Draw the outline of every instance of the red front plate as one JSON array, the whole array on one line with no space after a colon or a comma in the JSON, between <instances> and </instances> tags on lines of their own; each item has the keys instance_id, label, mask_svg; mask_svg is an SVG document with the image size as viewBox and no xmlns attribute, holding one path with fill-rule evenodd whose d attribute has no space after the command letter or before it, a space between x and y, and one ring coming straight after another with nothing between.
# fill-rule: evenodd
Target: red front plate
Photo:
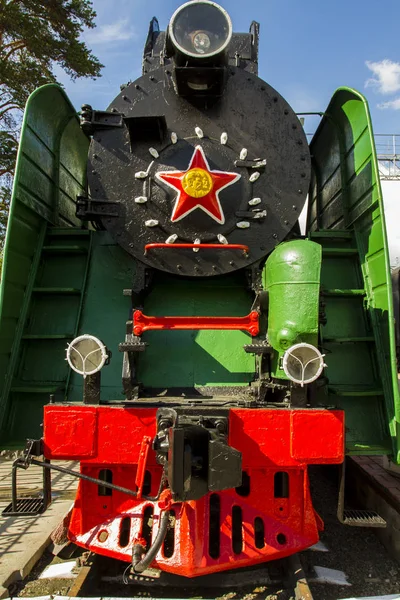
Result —
<instances>
[{"instance_id":1,"label":"red front plate","mask_svg":"<svg viewBox=\"0 0 400 600\"><path fill-rule=\"evenodd\" d=\"M230 409L229 414L229 444L242 452L244 477L243 487L207 495L199 500L173 505L174 521L166 542L159 552L153 565L165 571L191 577L242 566L248 566L292 554L316 543L321 523L312 506L307 475L307 464L341 463L344 458L344 411L288 409ZM64 406L50 405L45 408L44 430L45 456L50 459L69 459L81 461L81 472L98 478L101 470L111 472L112 483L135 490L139 459L144 436L154 437L156 430L156 409L95 406ZM131 561L133 539L143 536L153 540L157 533L160 513L158 504L140 500L115 491L107 496L94 484L80 481L68 535L72 541L95 552L127 561ZM149 449L145 481L148 495L156 495L161 475L161 467L156 463L154 451Z\"/></svg>"}]
</instances>

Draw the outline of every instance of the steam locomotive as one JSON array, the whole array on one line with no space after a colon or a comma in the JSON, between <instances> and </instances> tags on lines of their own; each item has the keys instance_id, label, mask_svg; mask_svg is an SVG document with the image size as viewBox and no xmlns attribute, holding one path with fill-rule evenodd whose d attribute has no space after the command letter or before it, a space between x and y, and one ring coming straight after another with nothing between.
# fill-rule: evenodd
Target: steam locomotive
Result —
<instances>
[{"instance_id":1,"label":"steam locomotive","mask_svg":"<svg viewBox=\"0 0 400 600\"><path fill-rule=\"evenodd\" d=\"M277 91L258 77L258 23L252 22L249 33L233 33L229 14L212 0L195 0L180 6L163 32L153 18L144 48L142 77L124 87L105 112L83 105L79 123L64 93L54 85L42 87L29 99L22 136L7 243L2 290L2 370L4 381L2 424L3 443L28 433L30 438L24 458L17 461L15 469L32 464L63 471L53 460L79 460L79 486L68 528L68 538L88 550L129 562L137 574L151 566L188 578L256 564L290 555L316 544L324 524L312 505L307 469L312 464L344 464L345 454L385 453L398 460L400 402L398 397L391 291L383 210L370 120L365 98L347 87L335 93L309 146L299 117ZM342 466L338 516L343 523L371 525L371 515L355 519L345 511L345 474ZM29 263L21 275L27 305L13 288L11 263ZM20 415L39 415L44 403L43 433L32 440L32 421ZM298 220L308 195L307 234L301 235ZM22 259L12 251L28 230ZM19 513L16 496L9 511ZM67 337L67 364L62 360Z\"/></svg>"}]
</instances>

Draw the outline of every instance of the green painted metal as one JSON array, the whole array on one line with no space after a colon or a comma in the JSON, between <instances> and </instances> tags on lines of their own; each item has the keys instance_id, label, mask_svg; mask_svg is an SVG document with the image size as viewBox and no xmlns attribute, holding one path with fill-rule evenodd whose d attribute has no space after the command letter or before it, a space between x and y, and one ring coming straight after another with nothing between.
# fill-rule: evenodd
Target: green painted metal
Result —
<instances>
[{"instance_id":1,"label":"green painted metal","mask_svg":"<svg viewBox=\"0 0 400 600\"><path fill-rule=\"evenodd\" d=\"M69 370L64 359L66 342L79 333L91 333L101 338L112 351L111 364L102 370L102 399L109 402L123 400L121 380L122 355L117 349L125 334L125 323L130 317L130 300L121 290L132 287L136 263L104 232L83 230L74 217L76 196L84 191L88 142L80 130L74 110L58 86L44 86L30 98L25 117L7 237L0 312L1 445L21 444L25 438L40 435L42 407L52 393L58 400L82 401L82 378ZM390 284L381 194L368 110L363 96L343 88L336 93L311 144L314 166L308 217L309 240L296 240L279 245L266 263L262 278L270 297L269 338L275 349L273 376L284 377L278 361L286 346L301 340L317 344L319 299L327 322L319 329L319 342L327 361L328 392L317 395L320 405L343 407L346 411L347 451L354 454L387 453L398 457L399 411ZM239 331L149 331L142 337L149 345L138 361L139 380L148 388L195 388L199 386L248 386L254 377L255 359L242 350L250 337ZM143 310L149 315L243 315L249 313L253 299L243 274L192 280L157 272Z\"/></svg>"},{"instance_id":2,"label":"green painted metal","mask_svg":"<svg viewBox=\"0 0 400 600\"><path fill-rule=\"evenodd\" d=\"M286 350L294 344L302 342L318 345L319 303L321 260L321 245L308 240L293 240L278 245L267 260L263 272L263 284L268 293L268 325L267 338L272 347L277 351L278 355L274 354L275 377L287 379L283 370L279 368L279 360Z\"/></svg>"},{"instance_id":3,"label":"green painted metal","mask_svg":"<svg viewBox=\"0 0 400 600\"><path fill-rule=\"evenodd\" d=\"M400 420L400 405L397 376L393 321L392 295L383 206L372 128L367 102L361 94L349 88L341 88L334 94L311 144L313 168L308 215L309 237L322 244L323 256L321 276L321 284L327 322L320 330L322 347L326 352L327 374L329 381L329 393L325 404L340 406L346 410L347 448L350 453L391 453L399 462Z\"/></svg>"},{"instance_id":4,"label":"green painted metal","mask_svg":"<svg viewBox=\"0 0 400 600\"><path fill-rule=\"evenodd\" d=\"M82 225L75 219L75 198L85 190L85 184L88 141L81 131L75 110L59 86L49 84L35 91L28 100L23 122L5 245L0 296L0 438L3 444L22 441L24 434L33 435L39 431L41 407L55 386L48 383L49 374L39 381L37 377L28 384L26 365L30 364L32 372L39 373L47 360L52 365L55 359L52 348L59 343L65 344L64 340L26 337L39 334L36 329L41 318L46 328L40 334L57 334L50 320L56 311L55 323L60 322L62 311L68 309L62 302L48 312L33 311L43 300L43 288L54 287L54 280L38 284L44 267L43 245L47 245L48 230L51 225L72 228Z\"/></svg>"},{"instance_id":5,"label":"green painted metal","mask_svg":"<svg viewBox=\"0 0 400 600\"><path fill-rule=\"evenodd\" d=\"M218 386L246 385L254 379L255 363L253 355L244 354L243 345L249 342L249 335L239 331L149 331L142 338L150 344L139 365L139 378L147 386L159 388L168 387L192 387L209 385ZM196 281L160 274L157 278L151 293L145 303L145 314L195 316L241 316L249 313L252 305L252 294L246 288L242 273L230 276L209 278L201 281Z\"/></svg>"}]
</instances>

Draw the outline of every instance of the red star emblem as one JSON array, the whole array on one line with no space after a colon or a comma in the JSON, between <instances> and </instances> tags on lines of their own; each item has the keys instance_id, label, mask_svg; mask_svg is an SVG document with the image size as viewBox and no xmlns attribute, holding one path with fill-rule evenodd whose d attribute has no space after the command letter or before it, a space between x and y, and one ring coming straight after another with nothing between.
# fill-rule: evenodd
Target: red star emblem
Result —
<instances>
[{"instance_id":1,"label":"red star emblem","mask_svg":"<svg viewBox=\"0 0 400 600\"><path fill-rule=\"evenodd\" d=\"M220 171L211 171L203 150L201 146L197 146L190 161L187 171L167 171L155 173L157 178L178 192L171 218L172 222L179 221L193 211L198 208L202 210L220 224L224 224L225 218L219 199L219 195L222 190L236 182L241 176L240 174Z\"/></svg>"}]
</instances>

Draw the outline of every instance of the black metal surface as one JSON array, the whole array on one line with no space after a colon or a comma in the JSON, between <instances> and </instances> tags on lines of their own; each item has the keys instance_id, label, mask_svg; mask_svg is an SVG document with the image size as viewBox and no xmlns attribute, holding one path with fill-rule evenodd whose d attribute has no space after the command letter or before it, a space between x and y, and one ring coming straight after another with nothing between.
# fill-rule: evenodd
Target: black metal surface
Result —
<instances>
[{"instance_id":1,"label":"black metal surface","mask_svg":"<svg viewBox=\"0 0 400 600\"><path fill-rule=\"evenodd\" d=\"M157 412L157 433L153 444L158 463L162 465L172 493L173 499L177 501L197 500L210 491L216 492L240 486L242 481L242 456L240 452L228 445L228 418L229 412L226 408L217 412L215 409L192 411L185 408L179 409L160 408Z\"/></svg>"},{"instance_id":2,"label":"black metal surface","mask_svg":"<svg viewBox=\"0 0 400 600\"><path fill-rule=\"evenodd\" d=\"M264 342L258 342L260 343L245 344L243 347L246 353L250 353L259 355L266 354L273 354L273 347Z\"/></svg>"},{"instance_id":3,"label":"black metal surface","mask_svg":"<svg viewBox=\"0 0 400 600\"><path fill-rule=\"evenodd\" d=\"M94 478L64 467L58 466L45 461L39 461L31 458L30 463L44 468L44 471L49 470L53 470L76 477L76 478L91 482L99 486L121 492L128 495L136 497L138 492L127 488L110 483L101 479ZM157 501L164 486L164 480L161 478L159 489L156 496L148 496L143 494L142 497L144 500Z\"/></svg>"},{"instance_id":4,"label":"black metal surface","mask_svg":"<svg viewBox=\"0 0 400 600\"><path fill-rule=\"evenodd\" d=\"M101 370L93 374L85 376L83 382L83 404L100 404L101 377Z\"/></svg>"},{"instance_id":5,"label":"black metal surface","mask_svg":"<svg viewBox=\"0 0 400 600\"><path fill-rule=\"evenodd\" d=\"M274 89L254 75L238 67L230 68L223 97L211 107L198 108L175 93L171 68L165 66L146 74L123 90L108 108L126 116L124 127L95 132L89 154L88 177L91 196L119 203L119 216L103 218L102 223L124 249L147 265L180 275L208 276L229 272L259 262L291 231L304 205L310 177L310 156L305 135L298 119L288 104ZM198 144L203 149L211 169L238 173L242 178L220 192L220 200L226 223L220 225L201 209L196 209L179 221L170 222L177 194L154 177L158 171L187 171L194 149ZM203 243L218 243L218 234L224 235L228 242L248 245L251 249L248 257L232 249L210 250L175 249L171 243L169 248L152 250L144 255L144 245L151 243L162 243L175 233L178 237L176 242L191 243L198 238ZM132 120L154 117L165 117L166 129L150 141L137 139L132 134ZM266 165L258 168L235 165L243 148L247 148L247 161L266 160ZM241 219L237 214L264 211L268 212L264 219ZM236 227L239 220L248 220L251 226L244 230ZM222 132L229 134L226 146L219 143ZM261 204L252 207L248 201L254 198L261 198ZM140 170L149 173L143 180L134 177ZM256 171L261 174L253 184L248 178ZM172 131L178 135L178 142L172 145L170 138ZM154 159L149 152L150 146L157 150L159 157ZM195 132L196 127L203 129L204 137L199 139ZM148 198L147 202L137 204L134 199L143 196ZM158 220L157 226L147 227L145 221Z\"/></svg>"},{"instance_id":6,"label":"black metal surface","mask_svg":"<svg viewBox=\"0 0 400 600\"><path fill-rule=\"evenodd\" d=\"M12 471L12 490L11 488L12 499L11 503L6 507L2 513L5 516L30 515L42 514L50 504L52 499L51 494L51 478L50 471L43 469L43 481L42 498L35 497L17 498L18 489L17 482L17 475L18 469L26 470L29 466L32 460L32 456L40 456L43 452L43 440L28 439L24 451L23 457L18 459L13 462ZM49 461L45 458L42 465L48 465Z\"/></svg>"},{"instance_id":7,"label":"black metal surface","mask_svg":"<svg viewBox=\"0 0 400 600\"><path fill-rule=\"evenodd\" d=\"M9 516L32 516L41 514L46 511L47 506L45 500L42 498L28 497L23 498L19 498L16 503L14 507L12 501L2 512L2 516L8 517Z\"/></svg>"},{"instance_id":8,"label":"black metal surface","mask_svg":"<svg viewBox=\"0 0 400 600\"><path fill-rule=\"evenodd\" d=\"M345 494L346 482L346 459L339 467L339 491L337 513L338 520L344 525L362 527L374 527L385 528L387 524L385 520L377 513L375 511L354 509L345 508L346 504Z\"/></svg>"}]
</instances>

